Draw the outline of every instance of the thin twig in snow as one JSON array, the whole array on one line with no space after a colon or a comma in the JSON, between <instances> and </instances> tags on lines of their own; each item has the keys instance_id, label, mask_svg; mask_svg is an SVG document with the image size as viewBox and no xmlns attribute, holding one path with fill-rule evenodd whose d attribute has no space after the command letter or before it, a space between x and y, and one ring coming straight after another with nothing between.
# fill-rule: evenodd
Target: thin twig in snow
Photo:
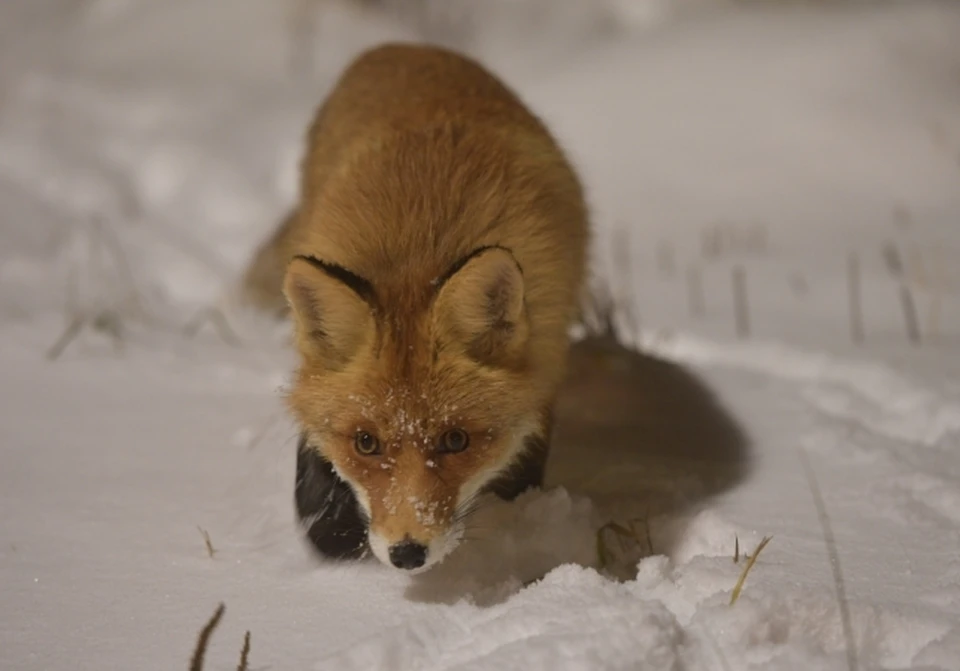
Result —
<instances>
[{"instance_id":1,"label":"thin twig in snow","mask_svg":"<svg viewBox=\"0 0 960 671\"><path fill-rule=\"evenodd\" d=\"M66 329L53 345L49 348L46 354L47 359L53 361L57 359L62 354L65 349L77 336L83 328L86 323L86 318L81 316L74 316L68 324Z\"/></svg>"},{"instance_id":2,"label":"thin twig in snow","mask_svg":"<svg viewBox=\"0 0 960 671\"><path fill-rule=\"evenodd\" d=\"M859 669L858 659L847 595L835 539L820 487L803 445L797 448L817 513L826 547L835 585L846 648L846 652L848 671L855 671Z\"/></svg>"},{"instance_id":3,"label":"thin twig in snow","mask_svg":"<svg viewBox=\"0 0 960 671\"><path fill-rule=\"evenodd\" d=\"M858 255L854 252L850 252L847 261L847 274L849 309L851 340L858 345L864 343L864 331L861 290L861 275Z\"/></svg>"},{"instance_id":4,"label":"thin twig in snow","mask_svg":"<svg viewBox=\"0 0 960 671\"><path fill-rule=\"evenodd\" d=\"M883 249L883 256L889 272L899 284L899 290L901 303L907 335L912 344L920 345L921 337L916 308L908 283L904 266L899 250L893 243L887 243Z\"/></svg>"},{"instance_id":5,"label":"thin twig in snow","mask_svg":"<svg viewBox=\"0 0 960 671\"><path fill-rule=\"evenodd\" d=\"M115 231L100 217L96 215L90 223L91 231L91 240L96 243L101 250L106 250L119 277L118 285L126 289L124 297L117 304L119 308L125 310L129 309L137 316L145 321L150 321L135 274L129 261L128 255ZM116 314L119 321L119 312L115 310Z\"/></svg>"},{"instance_id":6,"label":"thin twig in snow","mask_svg":"<svg viewBox=\"0 0 960 671\"><path fill-rule=\"evenodd\" d=\"M947 282L944 260L940 248L933 250L931 277L931 300L927 323L928 335L933 338L939 338L943 297Z\"/></svg>"},{"instance_id":7,"label":"thin twig in snow","mask_svg":"<svg viewBox=\"0 0 960 671\"><path fill-rule=\"evenodd\" d=\"M208 621L201 631L190 663L190 671L203 671L204 659L212 635L222 618L225 611L225 605L221 602L213 615ZM251 634L248 629L245 634L237 671L248 671Z\"/></svg>"},{"instance_id":8,"label":"thin twig in snow","mask_svg":"<svg viewBox=\"0 0 960 671\"><path fill-rule=\"evenodd\" d=\"M756 562L761 552L773 538L765 536L760 543L752 555L747 558L747 561L731 594L730 606L734 605L741 593L743 586L750 571Z\"/></svg>"},{"instance_id":9,"label":"thin twig in snow","mask_svg":"<svg viewBox=\"0 0 960 671\"><path fill-rule=\"evenodd\" d=\"M912 344L919 345L921 341L920 329L919 328L916 307L910 290L906 283L901 283L900 288L900 298L906 326L908 338Z\"/></svg>"},{"instance_id":10,"label":"thin twig in snow","mask_svg":"<svg viewBox=\"0 0 960 671\"><path fill-rule=\"evenodd\" d=\"M209 558L214 558L216 551L212 543L210 536L208 532L202 528L198 526L198 530L201 534L203 538L204 542Z\"/></svg>"},{"instance_id":11,"label":"thin twig in snow","mask_svg":"<svg viewBox=\"0 0 960 671\"><path fill-rule=\"evenodd\" d=\"M251 635L249 630L245 632L243 647L241 651L241 656L237 671L248 671L248 660L250 649L250 643Z\"/></svg>"},{"instance_id":12,"label":"thin twig in snow","mask_svg":"<svg viewBox=\"0 0 960 671\"><path fill-rule=\"evenodd\" d=\"M626 230L621 228L614 231L612 235L613 249L613 264L615 273L622 278L621 283L626 296L619 296L612 290L613 308L618 308L630 331L629 342L634 343L639 336L640 320L638 312L638 301L635 291L633 266L629 234ZM608 281L613 285L613 278Z\"/></svg>"},{"instance_id":13,"label":"thin twig in snow","mask_svg":"<svg viewBox=\"0 0 960 671\"><path fill-rule=\"evenodd\" d=\"M690 266L687 273L688 303L690 314L695 317L702 318L705 314L705 297L703 283L702 273L699 267L695 266Z\"/></svg>"},{"instance_id":14,"label":"thin twig in snow","mask_svg":"<svg viewBox=\"0 0 960 671\"><path fill-rule=\"evenodd\" d=\"M116 351L123 348L123 321L122 310L131 309L140 317L146 319L147 313L136 284L136 280L124 249L114 232L98 217L94 217L86 230L89 255L87 273L94 275L95 282L104 283L106 273L105 263L109 259L118 277L112 283L125 289L124 298L108 307L89 309L80 305L79 288L79 272L72 268L68 279L66 309L68 322L64 331L46 353L47 360L56 360L87 326L111 337Z\"/></svg>"},{"instance_id":15,"label":"thin twig in snow","mask_svg":"<svg viewBox=\"0 0 960 671\"><path fill-rule=\"evenodd\" d=\"M201 631L190 663L190 671L202 671L206 652L210 639L214 630L218 625L225 611L225 605L220 603L213 615L208 621Z\"/></svg>"},{"instance_id":16,"label":"thin twig in snow","mask_svg":"<svg viewBox=\"0 0 960 671\"><path fill-rule=\"evenodd\" d=\"M912 266L914 270L911 274L914 280L921 290L928 292L930 296L929 306L926 317L926 330L929 339L938 339L940 331L941 313L943 295L947 285L947 279L942 262L941 249L937 248L930 249L930 254L925 257L919 249L913 248L911 252Z\"/></svg>"},{"instance_id":17,"label":"thin twig in snow","mask_svg":"<svg viewBox=\"0 0 960 671\"><path fill-rule=\"evenodd\" d=\"M289 44L291 45L289 63L290 72L295 76L306 76L312 74L313 66L313 55L316 37L316 25L318 9L316 0L299 0L291 6L289 20L290 37Z\"/></svg>"},{"instance_id":18,"label":"thin twig in snow","mask_svg":"<svg viewBox=\"0 0 960 671\"><path fill-rule=\"evenodd\" d=\"M750 331L750 327L748 301L748 297L746 285L746 271L742 266L738 265L733 267L732 272L732 284L736 330L738 337L745 339L749 337Z\"/></svg>"},{"instance_id":19,"label":"thin twig in snow","mask_svg":"<svg viewBox=\"0 0 960 671\"><path fill-rule=\"evenodd\" d=\"M209 323L213 326L214 330L223 342L234 347L239 347L243 344L236 331L230 324L223 311L216 307L211 307L201 310L183 329L183 335L190 340L197 335L204 324Z\"/></svg>"}]
</instances>

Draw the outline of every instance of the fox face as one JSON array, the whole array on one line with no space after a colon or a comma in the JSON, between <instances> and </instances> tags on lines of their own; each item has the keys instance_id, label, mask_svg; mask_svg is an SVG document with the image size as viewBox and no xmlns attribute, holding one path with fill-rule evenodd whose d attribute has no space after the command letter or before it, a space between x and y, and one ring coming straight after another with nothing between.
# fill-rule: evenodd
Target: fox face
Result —
<instances>
[{"instance_id":1,"label":"fox face","mask_svg":"<svg viewBox=\"0 0 960 671\"><path fill-rule=\"evenodd\" d=\"M387 300L382 290L344 268L315 258L295 257L288 269L283 289L292 309L302 364L288 401L313 446L332 466L336 474L351 487L367 523L369 548L382 563L409 571L423 571L443 559L462 539L480 494L519 461L531 438L542 433L542 403L537 401L524 370L527 330L522 271L508 249L486 246L468 254L415 301Z\"/></svg>"}]
</instances>

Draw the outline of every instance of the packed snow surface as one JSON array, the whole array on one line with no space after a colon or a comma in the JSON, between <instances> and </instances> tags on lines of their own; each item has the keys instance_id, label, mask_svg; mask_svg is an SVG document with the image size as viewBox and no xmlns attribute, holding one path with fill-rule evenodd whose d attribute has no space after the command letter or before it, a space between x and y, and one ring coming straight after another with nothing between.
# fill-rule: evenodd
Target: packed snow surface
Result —
<instances>
[{"instance_id":1,"label":"packed snow surface","mask_svg":"<svg viewBox=\"0 0 960 671\"><path fill-rule=\"evenodd\" d=\"M4 0L0 10L0 667L13 670L186 668L199 630L221 601L228 607L207 654L207 669L236 669L244 630L252 632L251 669L960 669L960 198L960 5L922 1L736 8L721 2L495 2L484 13L459 0L445 14L395 17L324 2L245 0ZM617 295L623 342L689 371L713 392L747 437L731 454L708 438L686 450L632 463L629 449L603 464L604 436L578 436L583 456L544 490L479 510L470 539L437 568L412 578L373 561L332 566L316 559L299 539L291 503L295 429L284 414L281 397L294 362L280 329L232 309L232 281L295 196L296 166L308 117L346 61L365 45L423 34L463 46L501 73L552 126L582 172L595 218L594 268ZM762 538L771 537L731 606L732 589ZM720 466L735 466L743 475L721 483ZM202 318L218 305L230 321Z\"/></svg>"}]
</instances>

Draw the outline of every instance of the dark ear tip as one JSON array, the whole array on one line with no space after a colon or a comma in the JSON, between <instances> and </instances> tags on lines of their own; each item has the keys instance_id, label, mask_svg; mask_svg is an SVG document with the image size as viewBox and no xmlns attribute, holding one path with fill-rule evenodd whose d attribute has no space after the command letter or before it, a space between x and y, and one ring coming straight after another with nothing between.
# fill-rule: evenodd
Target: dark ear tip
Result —
<instances>
[{"instance_id":1,"label":"dark ear tip","mask_svg":"<svg viewBox=\"0 0 960 671\"><path fill-rule=\"evenodd\" d=\"M506 256L510 258L522 275L522 269L513 254L508 248L497 245L480 246L460 258L447 269L438 279L436 283L437 290L441 289L447 282L461 271L466 266L482 258L490 259L491 255L495 256Z\"/></svg>"}]
</instances>

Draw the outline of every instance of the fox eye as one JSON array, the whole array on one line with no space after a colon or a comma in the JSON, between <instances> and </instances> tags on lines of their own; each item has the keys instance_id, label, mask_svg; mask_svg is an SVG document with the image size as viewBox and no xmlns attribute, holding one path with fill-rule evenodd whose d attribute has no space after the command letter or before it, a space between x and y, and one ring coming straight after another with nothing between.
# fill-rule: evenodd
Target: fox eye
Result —
<instances>
[{"instance_id":1,"label":"fox eye","mask_svg":"<svg viewBox=\"0 0 960 671\"><path fill-rule=\"evenodd\" d=\"M355 436L355 448L357 452L363 455L368 456L380 453L380 442L376 437L368 432L360 431Z\"/></svg>"},{"instance_id":2,"label":"fox eye","mask_svg":"<svg viewBox=\"0 0 960 671\"><path fill-rule=\"evenodd\" d=\"M454 429L446 432L441 436L439 443L437 447L438 451L442 453L457 453L461 452L467 448L469 443L469 435L464 431L460 429Z\"/></svg>"}]
</instances>

